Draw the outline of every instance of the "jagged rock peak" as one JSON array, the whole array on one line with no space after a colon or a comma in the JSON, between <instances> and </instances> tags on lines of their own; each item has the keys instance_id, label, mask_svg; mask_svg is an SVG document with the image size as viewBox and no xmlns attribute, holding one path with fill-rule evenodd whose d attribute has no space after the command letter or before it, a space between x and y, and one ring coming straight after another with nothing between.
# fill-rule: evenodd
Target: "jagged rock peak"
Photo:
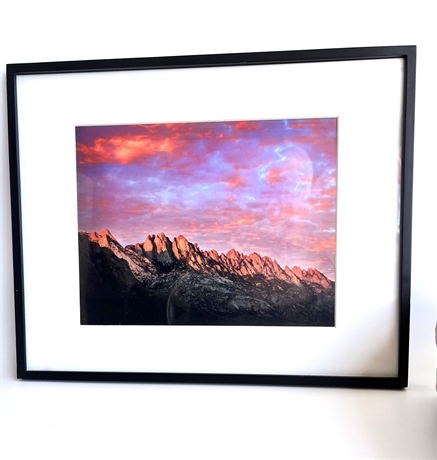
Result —
<instances>
[{"instance_id":1,"label":"jagged rock peak","mask_svg":"<svg viewBox=\"0 0 437 460\"><path fill-rule=\"evenodd\" d=\"M86 235L89 239L90 241L94 242L98 242L100 238L100 235L96 232L95 231L90 233L84 232L79 232L80 235Z\"/></svg>"},{"instance_id":2,"label":"jagged rock peak","mask_svg":"<svg viewBox=\"0 0 437 460\"><path fill-rule=\"evenodd\" d=\"M174 238L171 246L172 252L175 258L179 260L183 259L187 259L187 258L191 251L191 246L192 246L188 241L183 235L179 235L178 237Z\"/></svg>"},{"instance_id":3,"label":"jagged rock peak","mask_svg":"<svg viewBox=\"0 0 437 460\"><path fill-rule=\"evenodd\" d=\"M155 246L158 253L169 251L171 247L171 243L169 239L165 234L161 232L157 235L156 236L154 240Z\"/></svg>"},{"instance_id":4,"label":"jagged rock peak","mask_svg":"<svg viewBox=\"0 0 437 460\"><path fill-rule=\"evenodd\" d=\"M189 249L189 243L187 239L182 235L178 235L180 236L175 237L173 241L174 245L178 248L183 250L186 251Z\"/></svg>"},{"instance_id":5,"label":"jagged rock peak","mask_svg":"<svg viewBox=\"0 0 437 460\"><path fill-rule=\"evenodd\" d=\"M302 279L302 271L300 267L294 266L293 266L292 270L291 268L292 273L296 275L297 277Z\"/></svg>"},{"instance_id":6,"label":"jagged rock peak","mask_svg":"<svg viewBox=\"0 0 437 460\"><path fill-rule=\"evenodd\" d=\"M154 239L155 235L148 235L142 246L144 251L147 252L153 251L154 249Z\"/></svg>"},{"instance_id":7,"label":"jagged rock peak","mask_svg":"<svg viewBox=\"0 0 437 460\"><path fill-rule=\"evenodd\" d=\"M297 277L306 282L311 283L319 284L325 288L331 287L334 283L330 280L323 274L314 268L310 268L307 270L303 270L296 266L291 270Z\"/></svg>"},{"instance_id":8,"label":"jagged rock peak","mask_svg":"<svg viewBox=\"0 0 437 460\"><path fill-rule=\"evenodd\" d=\"M105 229L101 230L100 235L102 237L106 236L115 241L116 241L115 237L113 236L109 230L110 229L104 228Z\"/></svg>"},{"instance_id":9,"label":"jagged rock peak","mask_svg":"<svg viewBox=\"0 0 437 460\"><path fill-rule=\"evenodd\" d=\"M106 246L110 243L113 243L119 246L119 243L107 228L104 228L100 233L94 232L89 233L85 232L80 232L80 233L88 235L89 240L97 243L101 246Z\"/></svg>"},{"instance_id":10,"label":"jagged rock peak","mask_svg":"<svg viewBox=\"0 0 437 460\"><path fill-rule=\"evenodd\" d=\"M142 246L145 253L155 252L159 254L163 252L170 251L171 247L171 242L165 234L162 232L156 235L152 234L153 235L148 235Z\"/></svg>"},{"instance_id":11,"label":"jagged rock peak","mask_svg":"<svg viewBox=\"0 0 437 460\"><path fill-rule=\"evenodd\" d=\"M234 249L230 249L226 254L226 257L229 259L241 260L243 256L243 255L238 252L238 251Z\"/></svg>"}]
</instances>

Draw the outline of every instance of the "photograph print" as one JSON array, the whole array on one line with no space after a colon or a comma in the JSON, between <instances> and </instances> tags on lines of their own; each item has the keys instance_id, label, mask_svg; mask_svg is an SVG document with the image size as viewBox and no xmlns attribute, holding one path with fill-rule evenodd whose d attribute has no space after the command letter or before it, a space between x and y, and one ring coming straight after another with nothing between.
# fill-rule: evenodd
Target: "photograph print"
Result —
<instances>
[{"instance_id":1,"label":"photograph print","mask_svg":"<svg viewBox=\"0 0 437 460\"><path fill-rule=\"evenodd\" d=\"M80 301L80 321L82 325L154 325L335 326L335 276L337 177L337 118L313 118L308 119L255 120L76 127Z\"/></svg>"}]
</instances>

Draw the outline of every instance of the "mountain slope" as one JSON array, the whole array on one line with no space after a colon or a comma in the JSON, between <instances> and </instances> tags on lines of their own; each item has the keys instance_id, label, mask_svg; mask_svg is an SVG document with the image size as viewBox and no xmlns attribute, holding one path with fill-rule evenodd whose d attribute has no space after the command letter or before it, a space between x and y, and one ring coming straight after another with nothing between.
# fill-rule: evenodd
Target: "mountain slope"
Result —
<instances>
[{"instance_id":1,"label":"mountain slope","mask_svg":"<svg viewBox=\"0 0 437 460\"><path fill-rule=\"evenodd\" d=\"M81 324L98 324L213 324L236 325L297 325L334 326L334 283L316 269L303 270L298 267L282 269L276 260L254 253L245 256L234 249L225 254L218 254L216 250L204 251L181 235L171 240L163 233L148 236L144 242L122 247L106 228L100 234L79 232L79 251L81 278ZM111 314L112 323L105 312L105 308L118 313Z\"/></svg>"}]
</instances>

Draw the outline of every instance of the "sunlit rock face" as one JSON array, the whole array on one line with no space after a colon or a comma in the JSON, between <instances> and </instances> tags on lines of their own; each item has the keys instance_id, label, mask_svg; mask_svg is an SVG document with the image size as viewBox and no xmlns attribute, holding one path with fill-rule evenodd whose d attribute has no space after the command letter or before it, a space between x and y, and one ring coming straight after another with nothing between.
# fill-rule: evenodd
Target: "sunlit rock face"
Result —
<instances>
[{"instance_id":1,"label":"sunlit rock face","mask_svg":"<svg viewBox=\"0 0 437 460\"><path fill-rule=\"evenodd\" d=\"M81 290L81 324L168 324L330 326L334 326L335 284L315 268L304 270L298 267L282 267L268 256L263 257L256 253L245 255L233 248L225 254L219 254L214 250L203 250L180 234L171 240L163 233L147 236L144 242L122 247L108 229L103 229L100 234L79 232L79 251ZM105 313L105 302L111 306Z\"/></svg>"}]
</instances>

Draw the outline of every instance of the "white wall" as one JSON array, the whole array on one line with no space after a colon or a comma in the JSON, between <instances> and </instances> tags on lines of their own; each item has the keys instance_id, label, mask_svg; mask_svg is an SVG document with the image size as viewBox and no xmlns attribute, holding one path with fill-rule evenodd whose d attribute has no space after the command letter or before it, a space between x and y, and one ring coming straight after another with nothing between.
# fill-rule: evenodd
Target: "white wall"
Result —
<instances>
[{"instance_id":1,"label":"white wall","mask_svg":"<svg viewBox=\"0 0 437 460\"><path fill-rule=\"evenodd\" d=\"M436 296L436 163L437 1L421 1L219 1L16 1L0 0L1 142L1 278L0 456L2 460L124 459L359 459L436 459L435 349L434 336ZM415 166L410 387L404 391L377 391L299 388L277 388L222 386L22 382L15 379L15 366L12 265L6 116L5 63L23 62L300 49L411 44L418 45Z\"/></svg>"}]
</instances>

